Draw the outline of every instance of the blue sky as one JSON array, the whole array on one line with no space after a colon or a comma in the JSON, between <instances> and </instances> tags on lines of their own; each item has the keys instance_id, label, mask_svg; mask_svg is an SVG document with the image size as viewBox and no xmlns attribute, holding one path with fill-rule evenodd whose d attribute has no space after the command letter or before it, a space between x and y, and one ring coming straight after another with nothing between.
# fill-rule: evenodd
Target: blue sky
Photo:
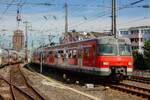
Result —
<instances>
[{"instance_id":1,"label":"blue sky","mask_svg":"<svg viewBox=\"0 0 150 100\"><path fill-rule=\"evenodd\" d=\"M29 26L31 26L34 31L29 31L29 45L31 45L31 41L33 41L36 46L38 45L40 41L48 42L48 34L57 35L57 37L53 40L58 41L58 39L64 31L64 0L0 0L0 30L5 29L8 31L4 32L1 31L2 41L8 40L8 42L11 42L11 38L13 31L17 29L16 14L17 7L21 12L21 16L22 20L20 23L20 29L24 30L24 26L23 22L26 21L30 21ZM68 8L69 14L68 12L69 20L69 30L76 29L74 30L81 31L97 31L110 30L111 22L111 13L110 15L111 9L111 0L66 0L68 4ZM150 8L145 8L139 7L137 6L142 6L146 4L150 5L150 0L143 0L143 1L132 6L127 6L129 7L117 11L117 28L126 28L132 26L134 26L149 25L150 19ZM116 0L117 2L117 9L118 9L139 0ZM21 8L14 4L19 4L17 3L23 4L22 8ZM55 4L53 5L40 5L45 3L50 4ZM4 45L8 45L10 43L3 42ZM13 3L8 8L8 6L12 1Z\"/></svg>"}]
</instances>

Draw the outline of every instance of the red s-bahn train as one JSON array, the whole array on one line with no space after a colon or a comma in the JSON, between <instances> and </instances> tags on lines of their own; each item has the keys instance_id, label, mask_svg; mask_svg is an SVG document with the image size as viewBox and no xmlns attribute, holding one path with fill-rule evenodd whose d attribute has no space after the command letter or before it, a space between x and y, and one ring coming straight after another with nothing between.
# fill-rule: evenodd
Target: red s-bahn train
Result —
<instances>
[{"instance_id":1,"label":"red s-bahn train","mask_svg":"<svg viewBox=\"0 0 150 100\"><path fill-rule=\"evenodd\" d=\"M133 60L131 48L131 44L128 38L119 38L117 39L111 36L105 36L107 37L102 37L94 39L85 40L71 43L66 44L62 44L55 46L49 47L39 48L35 50L32 56L32 61L33 63L37 63L39 64L41 62L40 57L41 59L41 55L43 55L43 64L48 65L50 65L50 67L56 67L62 69L80 72L83 73L93 74L101 76L112 76L112 78L120 77L124 76L128 76L132 75L133 67Z\"/></svg>"}]
</instances>

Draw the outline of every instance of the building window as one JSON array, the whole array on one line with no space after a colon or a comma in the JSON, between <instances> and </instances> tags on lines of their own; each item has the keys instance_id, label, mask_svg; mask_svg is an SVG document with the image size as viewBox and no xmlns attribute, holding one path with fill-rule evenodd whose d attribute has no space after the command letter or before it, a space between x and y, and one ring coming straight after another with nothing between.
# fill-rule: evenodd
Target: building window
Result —
<instances>
[{"instance_id":1,"label":"building window","mask_svg":"<svg viewBox=\"0 0 150 100\"><path fill-rule=\"evenodd\" d=\"M131 38L131 42L134 42L134 38Z\"/></svg>"},{"instance_id":2,"label":"building window","mask_svg":"<svg viewBox=\"0 0 150 100\"><path fill-rule=\"evenodd\" d=\"M120 31L121 35L128 35L128 31L121 31L121 33Z\"/></svg>"},{"instance_id":3,"label":"building window","mask_svg":"<svg viewBox=\"0 0 150 100\"><path fill-rule=\"evenodd\" d=\"M139 30L133 30L132 29L131 34L138 34L139 32Z\"/></svg>"},{"instance_id":4,"label":"building window","mask_svg":"<svg viewBox=\"0 0 150 100\"><path fill-rule=\"evenodd\" d=\"M144 30L141 30L141 33L144 33Z\"/></svg>"},{"instance_id":5,"label":"building window","mask_svg":"<svg viewBox=\"0 0 150 100\"><path fill-rule=\"evenodd\" d=\"M148 29L148 33L150 34L150 29Z\"/></svg>"},{"instance_id":6,"label":"building window","mask_svg":"<svg viewBox=\"0 0 150 100\"><path fill-rule=\"evenodd\" d=\"M135 42L138 42L139 40L139 38L135 38Z\"/></svg>"}]
</instances>

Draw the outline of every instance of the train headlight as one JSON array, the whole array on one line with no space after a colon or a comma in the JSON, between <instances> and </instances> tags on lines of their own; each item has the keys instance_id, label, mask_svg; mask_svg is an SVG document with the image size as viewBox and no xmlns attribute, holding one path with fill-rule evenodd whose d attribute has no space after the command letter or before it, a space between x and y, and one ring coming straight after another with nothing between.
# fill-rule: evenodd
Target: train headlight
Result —
<instances>
[{"instance_id":1,"label":"train headlight","mask_svg":"<svg viewBox=\"0 0 150 100\"><path fill-rule=\"evenodd\" d=\"M104 62L101 64L105 65L109 65L109 62Z\"/></svg>"},{"instance_id":2,"label":"train headlight","mask_svg":"<svg viewBox=\"0 0 150 100\"><path fill-rule=\"evenodd\" d=\"M128 65L131 66L133 65L133 62L128 62Z\"/></svg>"}]
</instances>

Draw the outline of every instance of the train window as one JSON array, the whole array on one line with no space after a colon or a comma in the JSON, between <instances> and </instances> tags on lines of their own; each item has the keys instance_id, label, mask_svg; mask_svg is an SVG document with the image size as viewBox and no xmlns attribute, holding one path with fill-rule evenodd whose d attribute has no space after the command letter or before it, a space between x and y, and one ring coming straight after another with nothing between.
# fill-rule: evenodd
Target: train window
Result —
<instances>
[{"instance_id":1,"label":"train window","mask_svg":"<svg viewBox=\"0 0 150 100\"><path fill-rule=\"evenodd\" d=\"M58 50L57 57L64 57L64 53L63 50Z\"/></svg>"},{"instance_id":2,"label":"train window","mask_svg":"<svg viewBox=\"0 0 150 100\"><path fill-rule=\"evenodd\" d=\"M82 49L79 49L78 52L78 57L81 58L82 58Z\"/></svg>"},{"instance_id":3,"label":"train window","mask_svg":"<svg viewBox=\"0 0 150 100\"><path fill-rule=\"evenodd\" d=\"M52 53L52 51L49 51L48 54L51 55Z\"/></svg>"},{"instance_id":4,"label":"train window","mask_svg":"<svg viewBox=\"0 0 150 100\"><path fill-rule=\"evenodd\" d=\"M72 50L69 50L68 55L69 58L72 58Z\"/></svg>"},{"instance_id":5,"label":"train window","mask_svg":"<svg viewBox=\"0 0 150 100\"><path fill-rule=\"evenodd\" d=\"M58 55L56 51L55 53L55 57L58 58Z\"/></svg>"},{"instance_id":6,"label":"train window","mask_svg":"<svg viewBox=\"0 0 150 100\"><path fill-rule=\"evenodd\" d=\"M38 55L41 56L42 52L38 52Z\"/></svg>"},{"instance_id":7,"label":"train window","mask_svg":"<svg viewBox=\"0 0 150 100\"><path fill-rule=\"evenodd\" d=\"M84 48L84 53L86 57L89 57L89 48Z\"/></svg>"},{"instance_id":8,"label":"train window","mask_svg":"<svg viewBox=\"0 0 150 100\"><path fill-rule=\"evenodd\" d=\"M73 50L73 58L76 58L77 56L77 50Z\"/></svg>"},{"instance_id":9,"label":"train window","mask_svg":"<svg viewBox=\"0 0 150 100\"><path fill-rule=\"evenodd\" d=\"M65 53L64 52L64 57L67 58L69 57L68 54L69 51L67 49Z\"/></svg>"},{"instance_id":10,"label":"train window","mask_svg":"<svg viewBox=\"0 0 150 100\"><path fill-rule=\"evenodd\" d=\"M43 57L47 56L46 55L46 52L44 50L42 53Z\"/></svg>"},{"instance_id":11,"label":"train window","mask_svg":"<svg viewBox=\"0 0 150 100\"><path fill-rule=\"evenodd\" d=\"M103 55L117 55L117 45L113 44L99 44L98 49L98 54Z\"/></svg>"},{"instance_id":12,"label":"train window","mask_svg":"<svg viewBox=\"0 0 150 100\"><path fill-rule=\"evenodd\" d=\"M36 56L36 52L35 53L34 51L33 56Z\"/></svg>"},{"instance_id":13,"label":"train window","mask_svg":"<svg viewBox=\"0 0 150 100\"><path fill-rule=\"evenodd\" d=\"M58 50L58 53L62 54L63 52L63 50Z\"/></svg>"},{"instance_id":14,"label":"train window","mask_svg":"<svg viewBox=\"0 0 150 100\"><path fill-rule=\"evenodd\" d=\"M119 51L120 55L131 55L131 46L129 45L124 44L120 44L119 47Z\"/></svg>"}]
</instances>

